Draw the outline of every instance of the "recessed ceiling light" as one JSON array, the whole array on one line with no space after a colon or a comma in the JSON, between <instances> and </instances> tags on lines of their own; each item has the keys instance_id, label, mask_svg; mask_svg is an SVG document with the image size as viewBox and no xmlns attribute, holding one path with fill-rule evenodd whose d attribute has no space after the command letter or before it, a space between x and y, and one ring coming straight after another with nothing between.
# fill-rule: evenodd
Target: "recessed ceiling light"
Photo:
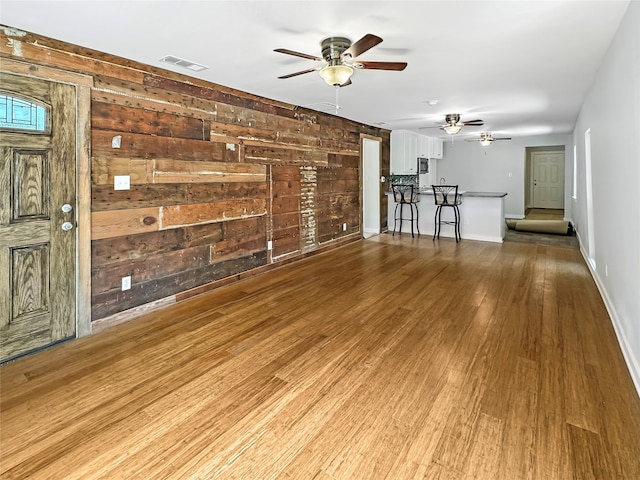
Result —
<instances>
[{"instance_id":1,"label":"recessed ceiling light","mask_svg":"<svg viewBox=\"0 0 640 480\"><path fill-rule=\"evenodd\" d=\"M180 66L196 72L204 70L210 68L203 65L193 62L177 57L171 55L167 55L159 59L160 61Z\"/></svg>"},{"instance_id":2,"label":"recessed ceiling light","mask_svg":"<svg viewBox=\"0 0 640 480\"><path fill-rule=\"evenodd\" d=\"M424 103L426 103L430 106L436 106L439 102L440 101L433 99L435 100L428 100Z\"/></svg>"}]
</instances>

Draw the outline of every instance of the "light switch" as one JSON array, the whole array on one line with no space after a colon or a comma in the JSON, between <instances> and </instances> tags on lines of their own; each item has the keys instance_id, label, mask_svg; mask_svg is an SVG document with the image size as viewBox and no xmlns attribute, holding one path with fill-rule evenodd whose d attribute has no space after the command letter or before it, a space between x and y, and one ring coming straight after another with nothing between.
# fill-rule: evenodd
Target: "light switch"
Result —
<instances>
[{"instance_id":1,"label":"light switch","mask_svg":"<svg viewBox=\"0 0 640 480\"><path fill-rule=\"evenodd\" d=\"M128 175L117 175L115 176L114 177L114 190L129 190L130 188L130 176Z\"/></svg>"}]
</instances>

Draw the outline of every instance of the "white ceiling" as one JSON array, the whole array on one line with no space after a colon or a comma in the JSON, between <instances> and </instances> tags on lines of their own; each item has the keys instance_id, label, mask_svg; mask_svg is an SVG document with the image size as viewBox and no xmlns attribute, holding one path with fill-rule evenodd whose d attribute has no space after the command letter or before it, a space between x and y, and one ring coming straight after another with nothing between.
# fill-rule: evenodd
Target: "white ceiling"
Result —
<instances>
[{"instance_id":1,"label":"white ceiling","mask_svg":"<svg viewBox=\"0 0 640 480\"><path fill-rule=\"evenodd\" d=\"M420 128L442 123L446 113L461 113L463 120L484 119L485 127L465 127L461 133L487 131L512 136L571 133L584 96L630 1L537 0L467 1L241 1L130 0L34 1L1 0L0 23L167 69L270 98L335 114L336 92L340 108L338 115L371 125L380 125L388 129L408 129L425 134L446 137L442 130ZM320 40L330 36L345 36L355 41L370 32L384 38L383 42L360 56L359 60L409 62L403 72L356 70L352 85L338 89L325 84L316 72L281 80L276 77L319 65L313 61L274 52L277 47L320 56ZM211 68L196 73L158 61L164 55L175 55ZM430 106L428 100L438 100L438 105Z\"/></svg>"}]
</instances>

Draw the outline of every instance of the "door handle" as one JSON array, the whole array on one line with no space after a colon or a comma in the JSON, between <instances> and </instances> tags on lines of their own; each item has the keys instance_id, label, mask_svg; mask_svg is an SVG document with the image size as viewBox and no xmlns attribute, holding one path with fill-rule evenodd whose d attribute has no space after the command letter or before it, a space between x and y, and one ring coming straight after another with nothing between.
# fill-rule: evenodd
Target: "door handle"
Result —
<instances>
[{"instance_id":1,"label":"door handle","mask_svg":"<svg viewBox=\"0 0 640 480\"><path fill-rule=\"evenodd\" d=\"M69 231L73 229L73 224L70 222L64 222L61 227L64 232Z\"/></svg>"},{"instance_id":2,"label":"door handle","mask_svg":"<svg viewBox=\"0 0 640 480\"><path fill-rule=\"evenodd\" d=\"M69 213L72 211L73 207L69 204L64 204L61 208L62 212L65 213Z\"/></svg>"}]
</instances>

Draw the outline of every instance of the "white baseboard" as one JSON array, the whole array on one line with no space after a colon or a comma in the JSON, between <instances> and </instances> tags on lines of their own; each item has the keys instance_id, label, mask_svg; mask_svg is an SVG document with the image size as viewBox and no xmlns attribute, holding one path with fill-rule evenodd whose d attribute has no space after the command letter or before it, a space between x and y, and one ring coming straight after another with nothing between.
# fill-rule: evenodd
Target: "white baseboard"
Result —
<instances>
[{"instance_id":1,"label":"white baseboard","mask_svg":"<svg viewBox=\"0 0 640 480\"><path fill-rule=\"evenodd\" d=\"M578 239L581 253L587 265L594 280L608 312L625 361L638 395L640 398L640 364L633 351L623 328L621 322L614 305L609 296L606 289L599 276L596 270L593 269L587 253L583 248L583 244L578 233Z\"/></svg>"},{"instance_id":2,"label":"white baseboard","mask_svg":"<svg viewBox=\"0 0 640 480\"><path fill-rule=\"evenodd\" d=\"M380 234L380 231L377 229L365 229L367 228L363 229L363 238L368 238L372 236Z\"/></svg>"},{"instance_id":3,"label":"white baseboard","mask_svg":"<svg viewBox=\"0 0 640 480\"><path fill-rule=\"evenodd\" d=\"M490 242L499 243L503 243L503 238L496 236L471 235L466 235L461 238L464 239Z\"/></svg>"},{"instance_id":4,"label":"white baseboard","mask_svg":"<svg viewBox=\"0 0 640 480\"><path fill-rule=\"evenodd\" d=\"M505 213L505 219L513 219L517 220L524 219L525 217L525 215L519 214L513 214Z\"/></svg>"}]
</instances>

